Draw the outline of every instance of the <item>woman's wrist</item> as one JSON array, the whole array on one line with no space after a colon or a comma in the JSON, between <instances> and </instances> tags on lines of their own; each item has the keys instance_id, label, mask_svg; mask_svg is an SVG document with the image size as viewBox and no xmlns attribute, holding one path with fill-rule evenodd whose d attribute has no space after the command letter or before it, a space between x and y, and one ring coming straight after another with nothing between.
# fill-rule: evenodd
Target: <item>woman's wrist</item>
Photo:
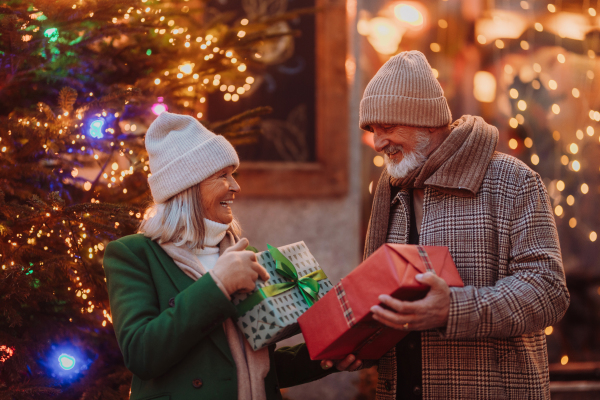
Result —
<instances>
[{"instance_id":1,"label":"woman's wrist","mask_svg":"<svg viewBox=\"0 0 600 400\"><path fill-rule=\"evenodd\" d=\"M228 299L229 300L231 300L231 297L227 290L225 286L219 277L217 273L216 273L212 270L211 269L208 273L210 274L216 284L219 288L225 295Z\"/></svg>"}]
</instances>

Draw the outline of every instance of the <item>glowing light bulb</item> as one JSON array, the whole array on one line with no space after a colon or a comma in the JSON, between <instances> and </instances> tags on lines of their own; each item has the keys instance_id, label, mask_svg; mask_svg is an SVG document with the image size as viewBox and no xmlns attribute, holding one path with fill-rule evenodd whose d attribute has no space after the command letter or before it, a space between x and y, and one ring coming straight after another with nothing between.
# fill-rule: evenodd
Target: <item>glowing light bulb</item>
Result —
<instances>
[{"instance_id":1,"label":"glowing light bulb","mask_svg":"<svg viewBox=\"0 0 600 400\"><path fill-rule=\"evenodd\" d=\"M559 205L555 207L555 213L557 216L561 216L563 213L563 207Z\"/></svg>"},{"instance_id":2,"label":"glowing light bulb","mask_svg":"<svg viewBox=\"0 0 600 400\"><path fill-rule=\"evenodd\" d=\"M569 145L569 150L572 154L576 154L577 153L579 149L577 144L573 143Z\"/></svg>"},{"instance_id":3,"label":"glowing light bulb","mask_svg":"<svg viewBox=\"0 0 600 400\"><path fill-rule=\"evenodd\" d=\"M410 5L406 4L398 4L394 9L394 14L398 20L399 20L413 26L423 26L423 15L414 7Z\"/></svg>"},{"instance_id":4,"label":"glowing light bulb","mask_svg":"<svg viewBox=\"0 0 600 400\"><path fill-rule=\"evenodd\" d=\"M73 369L76 363L76 362L75 358L65 353L63 353L58 357L58 361L61 368L65 370L69 370Z\"/></svg>"},{"instance_id":5,"label":"glowing light bulb","mask_svg":"<svg viewBox=\"0 0 600 400\"><path fill-rule=\"evenodd\" d=\"M195 65L194 63L188 63L186 62L178 67L178 68L182 73L187 74L191 74Z\"/></svg>"}]
</instances>

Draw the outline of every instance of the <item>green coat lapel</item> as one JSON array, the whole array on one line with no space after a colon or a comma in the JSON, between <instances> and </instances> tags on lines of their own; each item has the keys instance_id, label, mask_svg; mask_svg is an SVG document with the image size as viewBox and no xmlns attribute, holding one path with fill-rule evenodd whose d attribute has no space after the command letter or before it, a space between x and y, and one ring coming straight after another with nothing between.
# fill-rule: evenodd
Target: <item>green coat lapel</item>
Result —
<instances>
[{"instance_id":1,"label":"green coat lapel","mask_svg":"<svg viewBox=\"0 0 600 400\"><path fill-rule=\"evenodd\" d=\"M151 241L151 245L153 250L172 282L179 292L184 290L191 285L194 281L181 270L167 253L155 242ZM235 365L226 336L222 327L215 328L209 336L215 344L227 358L231 363Z\"/></svg>"}]
</instances>

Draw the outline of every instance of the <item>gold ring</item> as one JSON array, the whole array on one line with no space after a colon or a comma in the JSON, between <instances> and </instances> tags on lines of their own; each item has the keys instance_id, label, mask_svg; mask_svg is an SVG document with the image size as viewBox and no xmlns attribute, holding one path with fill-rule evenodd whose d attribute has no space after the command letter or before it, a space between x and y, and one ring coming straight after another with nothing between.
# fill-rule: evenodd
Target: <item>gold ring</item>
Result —
<instances>
[{"instance_id":1,"label":"gold ring","mask_svg":"<svg viewBox=\"0 0 600 400\"><path fill-rule=\"evenodd\" d=\"M409 323L405 323L403 326L403 328L404 330L408 330L409 328Z\"/></svg>"}]
</instances>

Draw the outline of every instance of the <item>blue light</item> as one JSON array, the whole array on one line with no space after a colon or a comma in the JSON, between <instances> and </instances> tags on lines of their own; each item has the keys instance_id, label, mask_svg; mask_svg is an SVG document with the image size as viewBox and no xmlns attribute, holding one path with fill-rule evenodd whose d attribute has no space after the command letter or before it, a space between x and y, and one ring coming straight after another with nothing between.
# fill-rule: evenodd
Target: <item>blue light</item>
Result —
<instances>
[{"instance_id":1,"label":"blue light","mask_svg":"<svg viewBox=\"0 0 600 400\"><path fill-rule=\"evenodd\" d=\"M102 126L103 128L104 123L104 119L102 118L98 118L93 120L90 124L90 128L89 133L91 137L99 139L103 137Z\"/></svg>"},{"instance_id":2,"label":"blue light","mask_svg":"<svg viewBox=\"0 0 600 400\"><path fill-rule=\"evenodd\" d=\"M74 368L76 363L76 359L73 357L67 354L63 353L58 357L58 361L61 368L65 370L70 370Z\"/></svg>"},{"instance_id":3,"label":"blue light","mask_svg":"<svg viewBox=\"0 0 600 400\"><path fill-rule=\"evenodd\" d=\"M56 345L52 345L43 358L39 362L47 369L50 376L64 382L69 382L77 379L88 370L89 367L98 356L91 352L90 349L85 350L81 347L68 342Z\"/></svg>"}]
</instances>

